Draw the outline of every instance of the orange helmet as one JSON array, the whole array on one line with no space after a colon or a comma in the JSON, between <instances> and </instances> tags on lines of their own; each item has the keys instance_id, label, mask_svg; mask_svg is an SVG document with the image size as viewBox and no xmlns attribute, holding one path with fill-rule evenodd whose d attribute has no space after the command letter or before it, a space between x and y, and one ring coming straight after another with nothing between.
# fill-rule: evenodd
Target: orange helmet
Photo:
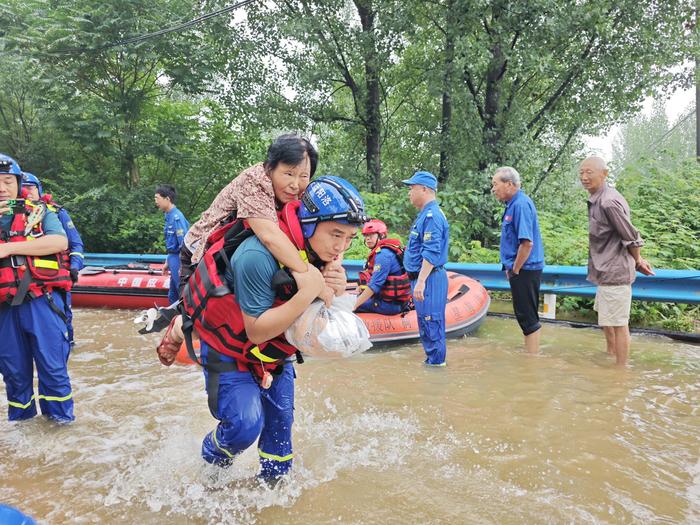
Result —
<instances>
[{"instance_id":1,"label":"orange helmet","mask_svg":"<svg viewBox=\"0 0 700 525\"><path fill-rule=\"evenodd\" d=\"M365 223L362 229L362 234L365 235L374 233L378 233L379 235L383 235L387 234L388 229L385 223L380 220L376 219L372 219Z\"/></svg>"}]
</instances>

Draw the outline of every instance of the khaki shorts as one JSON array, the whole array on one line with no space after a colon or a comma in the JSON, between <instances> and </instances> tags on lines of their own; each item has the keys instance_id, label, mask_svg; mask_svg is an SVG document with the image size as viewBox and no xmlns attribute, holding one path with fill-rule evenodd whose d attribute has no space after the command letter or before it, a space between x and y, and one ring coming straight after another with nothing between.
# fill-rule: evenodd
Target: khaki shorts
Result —
<instances>
[{"instance_id":1,"label":"khaki shorts","mask_svg":"<svg viewBox=\"0 0 700 525\"><path fill-rule=\"evenodd\" d=\"M598 322L599 326L611 326L615 327L626 326L629 324L630 311L631 307L632 285L609 285L601 286L599 285L596 292L594 306L594 310L598 312Z\"/></svg>"}]
</instances>

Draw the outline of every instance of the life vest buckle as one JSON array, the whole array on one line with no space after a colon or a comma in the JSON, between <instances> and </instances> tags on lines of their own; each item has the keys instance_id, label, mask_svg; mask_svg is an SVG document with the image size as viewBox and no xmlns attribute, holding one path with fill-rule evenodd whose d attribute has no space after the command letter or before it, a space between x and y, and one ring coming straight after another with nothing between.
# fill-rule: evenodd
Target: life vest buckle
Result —
<instances>
[{"instance_id":1,"label":"life vest buckle","mask_svg":"<svg viewBox=\"0 0 700 525\"><path fill-rule=\"evenodd\" d=\"M26 256L22 255L12 255L10 256L11 266L14 268L24 268L26 264Z\"/></svg>"},{"instance_id":2,"label":"life vest buckle","mask_svg":"<svg viewBox=\"0 0 700 525\"><path fill-rule=\"evenodd\" d=\"M260 387L266 390L268 389L272 386L273 378L273 377L271 373L265 369L263 369L263 373L261 378L260 381Z\"/></svg>"}]
</instances>

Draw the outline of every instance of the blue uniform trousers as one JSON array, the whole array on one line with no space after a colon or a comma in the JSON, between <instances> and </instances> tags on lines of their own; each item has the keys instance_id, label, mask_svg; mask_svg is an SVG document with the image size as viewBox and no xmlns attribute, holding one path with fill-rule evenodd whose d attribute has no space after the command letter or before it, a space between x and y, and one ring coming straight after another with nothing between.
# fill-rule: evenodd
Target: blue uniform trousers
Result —
<instances>
[{"instance_id":1,"label":"blue uniform trousers","mask_svg":"<svg viewBox=\"0 0 700 525\"><path fill-rule=\"evenodd\" d=\"M287 473L291 468L293 455L292 451L291 430L293 421L294 387L295 372L292 363L286 363L282 374L275 377L269 390L262 389L250 373L237 371L221 373L219 379L217 410L212 415L220 422L214 430L205 436L202 445L202 457L209 463L226 466L239 454L252 445L257 438L261 469L260 476L269 479L275 478ZM205 361L209 346L201 341L202 356ZM208 381L209 373L204 369L205 381ZM221 356L222 361L230 359L225 356Z\"/></svg>"},{"instance_id":2,"label":"blue uniform trousers","mask_svg":"<svg viewBox=\"0 0 700 525\"><path fill-rule=\"evenodd\" d=\"M74 333L72 321L73 320L72 305L72 300L71 293L67 292L65 295L65 309L67 331L69 343L72 347L74 344Z\"/></svg>"},{"instance_id":3,"label":"blue uniform trousers","mask_svg":"<svg viewBox=\"0 0 700 525\"><path fill-rule=\"evenodd\" d=\"M359 312L367 312L378 313L384 315L396 315L402 312L403 306L402 304L389 302L373 297L364 302L356 311Z\"/></svg>"},{"instance_id":4,"label":"blue uniform trousers","mask_svg":"<svg viewBox=\"0 0 700 525\"><path fill-rule=\"evenodd\" d=\"M446 357L445 311L447 300L448 280L445 268L438 268L427 277L423 302L419 301L414 297L414 301L419 328L420 338L426 354L425 364L440 365L445 363ZM412 280L411 285L412 293L415 287L416 281Z\"/></svg>"},{"instance_id":5,"label":"blue uniform trousers","mask_svg":"<svg viewBox=\"0 0 700 525\"><path fill-rule=\"evenodd\" d=\"M169 303L172 304L179 300L180 296L179 284L180 264L180 258L179 254L168 254L167 256L168 268L170 272L170 280L168 296Z\"/></svg>"},{"instance_id":6,"label":"blue uniform trousers","mask_svg":"<svg viewBox=\"0 0 700 525\"><path fill-rule=\"evenodd\" d=\"M17 306L0 305L0 332L2 339L0 346L0 369L5 383L8 402L8 420L20 420L32 418L37 414L33 384L33 367L35 362L38 375L38 396L41 413L54 420L65 422L74 420L73 399L67 364L70 349L65 321L51 308L47 296L43 295ZM52 291L51 296L58 310L64 311L64 301L61 293Z\"/></svg>"}]
</instances>

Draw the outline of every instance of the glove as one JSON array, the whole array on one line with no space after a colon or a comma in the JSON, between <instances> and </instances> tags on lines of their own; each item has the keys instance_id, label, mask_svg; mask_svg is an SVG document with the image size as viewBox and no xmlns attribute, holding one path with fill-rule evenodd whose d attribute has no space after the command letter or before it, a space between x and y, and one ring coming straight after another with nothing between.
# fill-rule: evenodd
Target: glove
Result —
<instances>
[{"instance_id":1,"label":"glove","mask_svg":"<svg viewBox=\"0 0 700 525\"><path fill-rule=\"evenodd\" d=\"M70 274L71 280L73 284L77 283L77 282L79 278L79 270L75 268L71 268L70 270Z\"/></svg>"}]
</instances>

